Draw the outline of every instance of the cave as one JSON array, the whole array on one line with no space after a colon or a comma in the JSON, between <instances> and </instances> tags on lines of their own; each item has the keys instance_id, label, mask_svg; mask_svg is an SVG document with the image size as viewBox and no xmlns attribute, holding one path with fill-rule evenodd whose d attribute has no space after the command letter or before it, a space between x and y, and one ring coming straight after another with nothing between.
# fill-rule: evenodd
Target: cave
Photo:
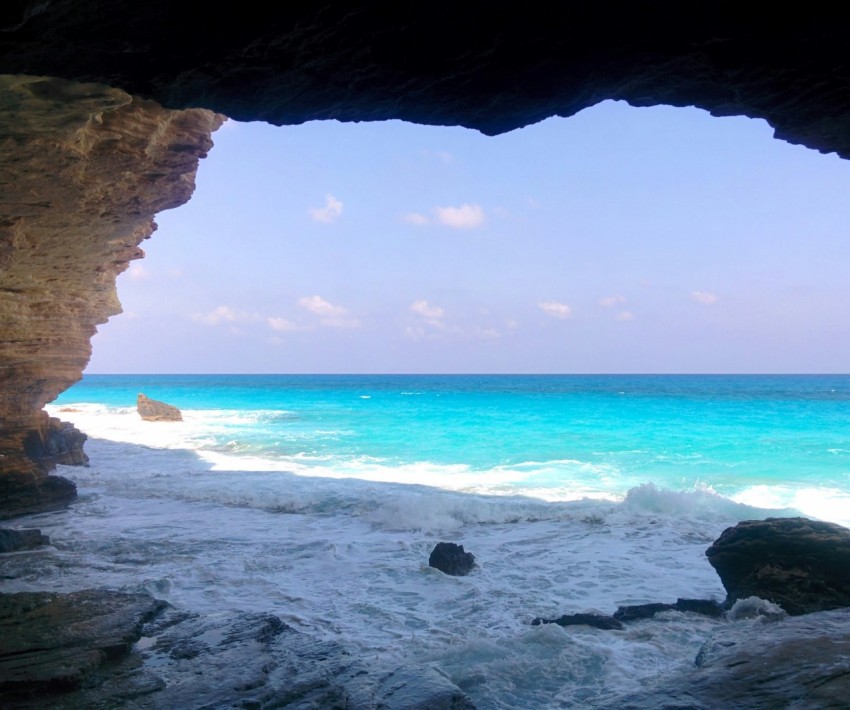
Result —
<instances>
[{"instance_id":1,"label":"cave","mask_svg":"<svg viewBox=\"0 0 850 710\"><path fill-rule=\"evenodd\" d=\"M154 215L190 200L198 163L213 146L212 135L225 118L289 125L312 120L369 121L396 119L432 125L460 125L493 136L555 116L568 117L609 98L639 106L697 106L716 116L740 115L767 120L777 139L850 158L850 58L842 27L827 12L783 13L716 3L584 3L565 6L510 3L347 4L294 2L272 10L251 8L201 14L174 3L128 3L99 0L14 0L0 9L0 204L0 318L4 336L0 349L0 516L9 517L72 500L74 485L50 473L57 464L81 461L80 436L46 415L42 407L79 379L88 360L95 327L120 311L114 279L143 253L139 245L155 231Z\"/></svg>"},{"instance_id":2,"label":"cave","mask_svg":"<svg viewBox=\"0 0 850 710\"><path fill-rule=\"evenodd\" d=\"M850 157L850 102L847 97L848 60L839 28L819 17L770 16L714 4L631 6L587 5L531 9L515 4L425 7L296 3L281 9L204 17L200 30L196 15L171 6L64 2L13 2L2 9L0 48L4 191L0 259L4 271L0 469L7 499L52 499L74 495L68 486L44 478L57 461L57 423L49 421L41 408L78 379L89 357L94 327L120 310L113 283L155 228L153 215L189 200L197 163L212 146L211 134L225 117L284 125L319 119L358 121L397 119L433 125L460 125L493 135L555 116L567 117L608 98L635 105L697 106L718 116L743 115L767 120L778 139Z\"/></svg>"}]
</instances>

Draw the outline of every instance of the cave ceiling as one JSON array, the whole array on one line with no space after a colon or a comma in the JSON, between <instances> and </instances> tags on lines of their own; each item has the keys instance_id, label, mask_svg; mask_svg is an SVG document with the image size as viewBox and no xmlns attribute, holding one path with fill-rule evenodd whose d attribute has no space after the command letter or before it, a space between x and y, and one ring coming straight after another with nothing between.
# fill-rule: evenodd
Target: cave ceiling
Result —
<instances>
[{"instance_id":1,"label":"cave ceiling","mask_svg":"<svg viewBox=\"0 0 850 710\"><path fill-rule=\"evenodd\" d=\"M234 118L292 125L317 118L350 121L397 119L436 125L461 125L494 135L556 115L568 116L608 98L636 105L700 106L716 115L744 115L767 119L781 139L850 157L850 53L843 24L817 2L789 13L776 6L720 2L366 2L286 2L260 7L250 2L218 11L209 6L159 0L132 2L109 0L7 0L0 9L0 73L44 75L113 86L171 108L204 107Z\"/></svg>"}]
</instances>

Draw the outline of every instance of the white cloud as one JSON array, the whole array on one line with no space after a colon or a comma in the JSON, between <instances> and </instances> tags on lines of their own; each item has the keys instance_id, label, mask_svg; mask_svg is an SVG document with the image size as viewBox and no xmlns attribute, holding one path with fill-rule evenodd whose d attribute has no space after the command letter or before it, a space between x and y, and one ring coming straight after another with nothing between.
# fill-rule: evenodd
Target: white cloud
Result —
<instances>
[{"instance_id":1,"label":"white cloud","mask_svg":"<svg viewBox=\"0 0 850 710\"><path fill-rule=\"evenodd\" d=\"M572 316L572 310L569 305L553 301L546 301L538 304L538 306L543 312L552 317L560 319L566 319Z\"/></svg>"},{"instance_id":2,"label":"white cloud","mask_svg":"<svg viewBox=\"0 0 850 710\"><path fill-rule=\"evenodd\" d=\"M691 296L692 300L705 305L711 305L717 302L718 298L716 295L708 292L698 291L692 291Z\"/></svg>"},{"instance_id":3,"label":"white cloud","mask_svg":"<svg viewBox=\"0 0 850 710\"><path fill-rule=\"evenodd\" d=\"M281 317L268 317L266 320L269 327L273 330L280 332L291 332L299 329L299 326L294 322Z\"/></svg>"},{"instance_id":4,"label":"white cloud","mask_svg":"<svg viewBox=\"0 0 850 710\"><path fill-rule=\"evenodd\" d=\"M325 198L325 206L320 208L310 208L309 213L314 220L325 223L331 223L337 220L343 212L343 203L335 198L332 194L328 193Z\"/></svg>"},{"instance_id":5,"label":"white cloud","mask_svg":"<svg viewBox=\"0 0 850 710\"><path fill-rule=\"evenodd\" d=\"M599 300L599 305L603 307L613 307L619 304L625 303L626 299L621 295L615 295L611 296L605 297Z\"/></svg>"},{"instance_id":6,"label":"white cloud","mask_svg":"<svg viewBox=\"0 0 850 710\"><path fill-rule=\"evenodd\" d=\"M483 208L477 204L464 204L458 207L436 207L434 211L438 222L446 226L457 229L470 229L479 227L484 221L485 217Z\"/></svg>"},{"instance_id":7,"label":"white cloud","mask_svg":"<svg viewBox=\"0 0 850 710\"><path fill-rule=\"evenodd\" d=\"M332 317L344 316L348 311L343 307L334 305L318 295L299 298L298 305L306 310L319 316Z\"/></svg>"},{"instance_id":8,"label":"white cloud","mask_svg":"<svg viewBox=\"0 0 850 710\"><path fill-rule=\"evenodd\" d=\"M622 321L633 321L635 316L632 312L628 311L623 311L618 313L615 320Z\"/></svg>"},{"instance_id":9,"label":"white cloud","mask_svg":"<svg viewBox=\"0 0 850 710\"><path fill-rule=\"evenodd\" d=\"M407 222L414 225L419 226L423 226L429 224L430 222L429 218L426 215L419 213L414 212L403 215L402 219Z\"/></svg>"},{"instance_id":10,"label":"white cloud","mask_svg":"<svg viewBox=\"0 0 850 710\"><path fill-rule=\"evenodd\" d=\"M128 268L127 273L128 277L133 280L148 280L151 276L150 272L141 264L135 263Z\"/></svg>"},{"instance_id":11,"label":"white cloud","mask_svg":"<svg viewBox=\"0 0 850 710\"><path fill-rule=\"evenodd\" d=\"M213 326L224 324L244 323L259 320L260 316L255 313L251 313L243 311L238 311L228 306L222 305L205 314L196 313L191 315L192 319L203 324Z\"/></svg>"},{"instance_id":12,"label":"white cloud","mask_svg":"<svg viewBox=\"0 0 850 710\"><path fill-rule=\"evenodd\" d=\"M318 295L299 298L298 305L308 311L320 317L320 324L324 326L338 328L356 328L360 326L360 321L356 318L350 316L347 309L341 306L334 305Z\"/></svg>"},{"instance_id":13,"label":"white cloud","mask_svg":"<svg viewBox=\"0 0 850 710\"><path fill-rule=\"evenodd\" d=\"M410 309L412 312L426 319L439 319L444 317L445 313L443 308L431 305L425 300L418 300L411 304Z\"/></svg>"}]
</instances>

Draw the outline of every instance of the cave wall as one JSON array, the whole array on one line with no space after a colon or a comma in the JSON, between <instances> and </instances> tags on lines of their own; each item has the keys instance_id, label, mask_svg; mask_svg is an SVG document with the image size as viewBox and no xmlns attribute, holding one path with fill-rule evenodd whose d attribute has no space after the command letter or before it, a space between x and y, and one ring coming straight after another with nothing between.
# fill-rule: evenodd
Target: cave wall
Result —
<instances>
[{"instance_id":1,"label":"cave wall","mask_svg":"<svg viewBox=\"0 0 850 710\"><path fill-rule=\"evenodd\" d=\"M0 315L0 505L4 496L3 481L39 484L54 462L48 442L53 434L42 406L79 378L88 359L95 326L120 311L114 285L116 275L142 253L138 246L155 228L153 216L190 198L197 162L211 147L210 135L226 116L290 125L313 119L376 120L395 118L440 125L464 125L493 135L555 115L569 116L604 99L623 99L634 105L696 105L719 115L744 115L766 119L784 140L850 158L850 49L841 23L816 2L793 13L722 2L506 2L353 3L293 1L266 7L232 7L226 13L163 0L8 0L0 6Z\"/></svg>"},{"instance_id":2,"label":"cave wall","mask_svg":"<svg viewBox=\"0 0 850 710\"><path fill-rule=\"evenodd\" d=\"M151 101L136 99L120 89L55 79L0 75L0 296L0 478L24 484L39 482L55 463L56 423L49 420L42 407L79 379L91 353L90 339L98 325L121 311L115 288L116 276L144 254L138 245L155 230L154 214L185 203L193 192L196 166L212 145L210 135L224 118L203 108L182 111L166 110Z\"/></svg>"}]
</instances>

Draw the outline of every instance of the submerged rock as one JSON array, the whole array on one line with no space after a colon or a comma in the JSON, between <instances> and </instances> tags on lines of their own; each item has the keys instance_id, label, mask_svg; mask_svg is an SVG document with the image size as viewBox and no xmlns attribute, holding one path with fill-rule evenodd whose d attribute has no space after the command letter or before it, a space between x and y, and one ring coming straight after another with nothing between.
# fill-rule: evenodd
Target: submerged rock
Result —
<instances>
[{"instance_id":1,"label":"submerged rock","mask_svg":"<svg viewBox=\"0 0 850 710\"><path fill-rule=\"evenodd\" d=\"M436 568L448 575L457 576L463 576L468 574L473 568L475 564L475 558L473 554L464 551L463 545L458 545L454 543L439 542L432 551L429 557L429 566Z\"/></svg>"},{"instance_id":2,"label":"submerged rock","mask_svg":"<svg viewBox=\"0 0 850 710\"><path fill-rule=\"evenodd\" d=\"M179 409L174 406L161 401L152 399L140 393L137 398L137 410L143 420L148 421L182 421L182 415Z\"/></svg>"},{"instance_id":3,"label":"submerged rock","mask_svg":"<svg viewBox=\"0 0 850 710\"><path fill-rule=\"evenodd\" d=\"M563 615L555 619L546 619L541 617L535 618L531 624L535 626L543 624L556 624L563 627L584 625L605 630L620 630L624 627L620 621L611 616L588 613L578 613L570 615Z\"/></svg>"},{"instance_id":4,"label":"submerged rock","mask_svg":"<svg viewBox=\"0 0 850 710\"><path fill-rule=\"evenodd\" d=\"M726 604L730 605L739 599L755 596L779 604L789 615L798 615L850 606L850 530L835 524L799 518L769 518L765 520L745 521L725 530L705 554L719 575L727 594Z\"/></svg>"},{"instance_id":5,"label":"submerged rock","mask_svg":"<svg viewBox=\"0 0 850 710\"><path fill-rule=\"evenodd\" d=\"M43 534L37 529L26 529L22 530L4 529L0 529L0 553L6 553L35 548L44 545L49 544L49 537Z\"/></svg>"}]
</instances>

